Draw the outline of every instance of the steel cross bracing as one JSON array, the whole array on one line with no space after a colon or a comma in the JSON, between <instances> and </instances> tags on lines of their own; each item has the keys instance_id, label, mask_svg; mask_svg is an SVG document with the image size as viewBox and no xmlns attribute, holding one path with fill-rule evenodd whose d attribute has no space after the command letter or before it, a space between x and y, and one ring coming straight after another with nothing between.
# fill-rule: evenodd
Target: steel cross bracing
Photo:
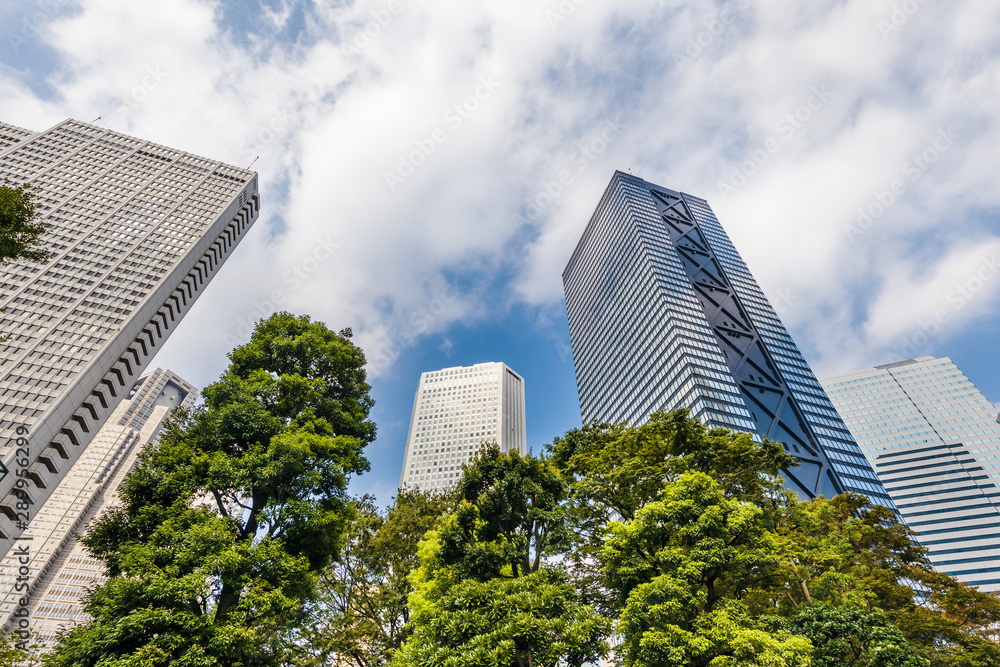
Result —
<instances>
[{"instance_id":1,"label":"steel cross bracing","mask_svg":"<svg viewBox=\"0 0 1000 667\"><path fill-rule=\"evenodd\" d=\"M842 491L835 472L804 419L788 387L770 357L753 322L741 304L713 249L684 200L680 197L657 190L651 190L668 235L675 247L696 293L708 322L724 353L727 363L756 424L758 434L780 443L800 460L800 465L784 471L790 487L809 497L824 495L829 498Z\"/></svg>"}]
</instances>

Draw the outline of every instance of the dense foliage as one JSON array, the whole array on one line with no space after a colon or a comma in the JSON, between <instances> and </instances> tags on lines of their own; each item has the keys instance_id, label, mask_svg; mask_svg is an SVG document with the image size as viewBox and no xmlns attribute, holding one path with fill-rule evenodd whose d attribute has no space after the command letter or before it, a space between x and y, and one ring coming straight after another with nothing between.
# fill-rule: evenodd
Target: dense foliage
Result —
<instances>
[{"instance_id":1,"label":"dense foliage","mask_svg":"<svg viewBox=\"0 0 1000 667\"><path fill-rule=\"evenodd\" d=\"M304 622L304 603L313 596L318 572L339 554L353 512L346 491L349 476L369 469L361 449L374 438L375 427L367 418L372 403L365 380L363 353L350 341L349 332L334 333L319 323L282 313L258 324L249 343L231 352L231 364L220 380L204 390L204 405L175 419L156 446L146 450L120 490L122 504L108 509L94 524L84 540L91 553L105 562L110 580L90 594L85 607L94 620L70 632L47 661L47 665L119 667L190 666L257 666L286 664L295 657L291 641L296 627Z\"/></svg>"},{"instance_id":2,"label":"dense foliage","mask_svg":"<svg viewBox=\"0 0 1000 667\"><path fill-rule=\"evenodd\" d=\"M346 480L368 468L361 450L374 436L362 355L349 339L307 319L279 314L258 325L250 343L233 351L229 370L204 392L205 405L176 419L157 446L146 452L123 488L123 505L106 513L85 537L90 551L106 563L111 579L86 601L94 620L69 633L47 664L103 667L249 665L384 667L574 667L608 659L626 667L987 667L1000 664L1000 600L933 571L895 512L852 494L803 502L783 487L782 470L797 463L780 444L721 429L708 429L682 411L655 414L642 426L595 424L572 430L534 457L483 447L450 494L400 491L389 508L380 511L372 498L349 499Z\"/></svg>"},{"instance_id":3,"label":"dense foliage","mask_svg":"<svg viewBox=\"0 0 1000 667\"><path fill-rule=\"evenodd\" d=\"M47 229L47 225L37 221L38 202L35 193L29 185L11 186L5 178L0 187L0 267L7 263L21 260L34 261L43 261L50 255L40 245L42 235ZM0 343L9 340L9 336L0 332ZM4 284L0 280L0 288ZM0 313L6 312L0 308Z\"/></svg>"},{"instance_id":4,"label":"dense foliage","mask_svg":"<svg viewBox=\"0 0 1000 667\"><path fill-rule=\"evenodd\" d=\"M642 508L665 497L671 483L690 472L710 475L726 498L752 501L762 507L774 507L784 499L780 470L795 464L795 459L784 451L780 444L769 441L757 443L747 434L735 434L722 429L708 430L684 411L656 414L644 425L633 427L622 424L595 424L572 430L548 447L547 453L568 486L568 510L572 517L575 542L568 555L572 573L585 598L613 618L621 611L621 599L607 588L606 576L601 572L599 555L608 536L608 526L613 520L632 522Z\"/></svg>"},{"instance_id":5,"label":"dense foliage","mask_svg":"<svg viewBox=\"0 0 1000 667\"><path fill-rule=\"evenodd\" d=\"M47 228L45 224L36 220L38 205L34 192L29 185L11 186L6 178L0 188L0 266L6 262L19 260L40 261L47 258L48 253L39 247L40 238Z\"/></svg>"},{"instance_id":6,"label":"dense foliage","mask_svg":"<svg viewBox=\"0 0 1000 667\"><path fill-rule=\"evenodd\" d=\"M860 665L903 667L1000 664L996 630L1000 615L999 600L931 570L923 550L893 512L853 493L804 503L781 487L780 469L795 464L774 442L755 443L748 436L705 427L677 412L653 415L648 424L635 428L600 424L570 432L549 449L570 483L572 513L587 530L580 530L580 585L608 597L607 613L617 619L617 656L624 665L646 666L813 665L825 667ZM600 519L617 519L601 526Z\"/></svg>"},{"instance_id":7,"label":"dense foliage","mask_svg":"<svg viewBox=\"0 0 1000 667\"><path fill-rule=\"evenodd\" d=\"M557 470L546 461L513 453L505 454L495 447L484 449L468 467L456 490L461 503L455 513L448 514L420 546L420 568L412 575L416 590L410 597L414 631L392 664L402 667L461 666L533 667L578 666L595 660L606 654L605 639L611 624L593 608L581 602L564 569L549 558L562 555L569 542L567 519L562 503L566 490Z\"/></svg>"},{"instance_id":8,"label":"dense foliage","mask_svg":"<svg viewBox=\"0 0 1000 667\"><path fill-rule=\"evenodd\" d=\"M412 630L408 598L413 590L409 575L419 566L418 545L428 531L433 529L441 516L454 508L454 496L416 491L401 491L386 512L380 512L371 496L357 500L354 520L348 528L340 558L321 573L318 596L306 609L309 622L301 628L297 647L301 652L300 663L307 666L334 665L341 667L372 667L388 664Z\"/></svg>"},{"instance_id":9,"label":"dense foliage","mask_svg":"<svg viewBox=\"0 0 1000 667\"><path fill-rule=\"evenodd\" d=\"M812 649L808 641L784 631L771 631L766 620L752 614L744 600L750 590L773 587L779 580L780 561L772 535L767 530L764 510L750 502L727 499L718 483L709 474L687 473L668 485L661 499L645 505L632 521L612 523L601 556L603 573L621 608L619 627L623 640L619 650L625 666L654 666L758 663L779 666L801 664Z\"/></svg>"}]
</instances>

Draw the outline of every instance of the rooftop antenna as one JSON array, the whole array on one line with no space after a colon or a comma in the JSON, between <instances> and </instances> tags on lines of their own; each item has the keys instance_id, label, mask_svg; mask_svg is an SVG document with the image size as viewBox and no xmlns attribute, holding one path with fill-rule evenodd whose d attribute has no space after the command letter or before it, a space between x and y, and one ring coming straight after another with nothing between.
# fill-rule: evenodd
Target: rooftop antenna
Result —
<instances>
[{"instance_id":1,"label":"rooftop antenna","mask_svg":"<svg viewBox=\"0 0 1000 667\"><path fill-rule=\"evenodd\" d=\"M258 156L254 158L254 159L247 168L248 171L259 158L260 157L258 154Z\"/></svg>"}]
</instances>

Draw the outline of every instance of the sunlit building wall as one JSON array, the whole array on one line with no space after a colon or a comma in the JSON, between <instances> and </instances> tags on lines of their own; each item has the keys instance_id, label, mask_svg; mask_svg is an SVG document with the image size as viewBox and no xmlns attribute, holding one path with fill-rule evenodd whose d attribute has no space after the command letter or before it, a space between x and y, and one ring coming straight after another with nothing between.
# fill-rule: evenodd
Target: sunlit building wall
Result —
<instances>
[{"instance_id":1,"label":"sunlit building wall","mask_svg":"<svg viewBox=\"0 0 1000 667\"><path fill-rule=\"evenodd\" d=\"M89 124L68 120L39 133L0 123L0 180L30 185L38 197L38 219L49 226L42 243L52 256L44 262L6 263L0 270L0 333L10 337L0 345L0 460L9 472L0 481L0 556L6 553L130 388L257 218L258 193L256 173ZM18 510L18 501L28 503L28 510ZM14 494L14 481L22 481L22 487Z\"/></svg>"},{"instance_id":2,"label":"sunlit building wall","mask_svg":"<svg viewBox=\"0 0 1000 667\"><path fill-rule=\"evenodd\" d=\"M417 388L405 452L400 487L406 489L418 488L434 490L446 489L454 486L461 474L461 466L486 444L496 442L503 452L513 451L525 454L527 450L526 435L524 379L503 363L496 362L464 367L455 367L422 374Z\"/></svg>"},{"instance_id":3,"label":"sunlit building wall","mask_svg":"<svg viewBox=\"0 0 1000 667\"><path fill-rule=\"evenodd\" d=\"M936 569L989 592L1000 592L1000 472L1000 418L996 408L949 358L922 357L823 379L823 385L896 504L903 519L928 551L928 557Z\"/></svg>"}]
</instances>

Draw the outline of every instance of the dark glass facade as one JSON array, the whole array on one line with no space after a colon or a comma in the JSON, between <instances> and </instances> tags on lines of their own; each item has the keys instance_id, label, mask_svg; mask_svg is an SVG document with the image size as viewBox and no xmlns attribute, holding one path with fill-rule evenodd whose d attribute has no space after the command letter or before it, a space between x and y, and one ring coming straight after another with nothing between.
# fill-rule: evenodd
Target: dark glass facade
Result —
<instances>
[{"instance_id":1,"label":"dark glass facade","mask_svg":"<svg viewBox=\"0 0 1000 667\"><path fill-rule=\"evenodd\" d=\"M748 432L780 442L802 462L785 473L789 487L804 497L831 496L843 490L862 493L876 502L893 508L891 500L788 333L705 200L664 188L616 171L563 274L573 354L583 421L643 423L653 411L685 407L704 424Z\"/></svg>"}]
</instances>

